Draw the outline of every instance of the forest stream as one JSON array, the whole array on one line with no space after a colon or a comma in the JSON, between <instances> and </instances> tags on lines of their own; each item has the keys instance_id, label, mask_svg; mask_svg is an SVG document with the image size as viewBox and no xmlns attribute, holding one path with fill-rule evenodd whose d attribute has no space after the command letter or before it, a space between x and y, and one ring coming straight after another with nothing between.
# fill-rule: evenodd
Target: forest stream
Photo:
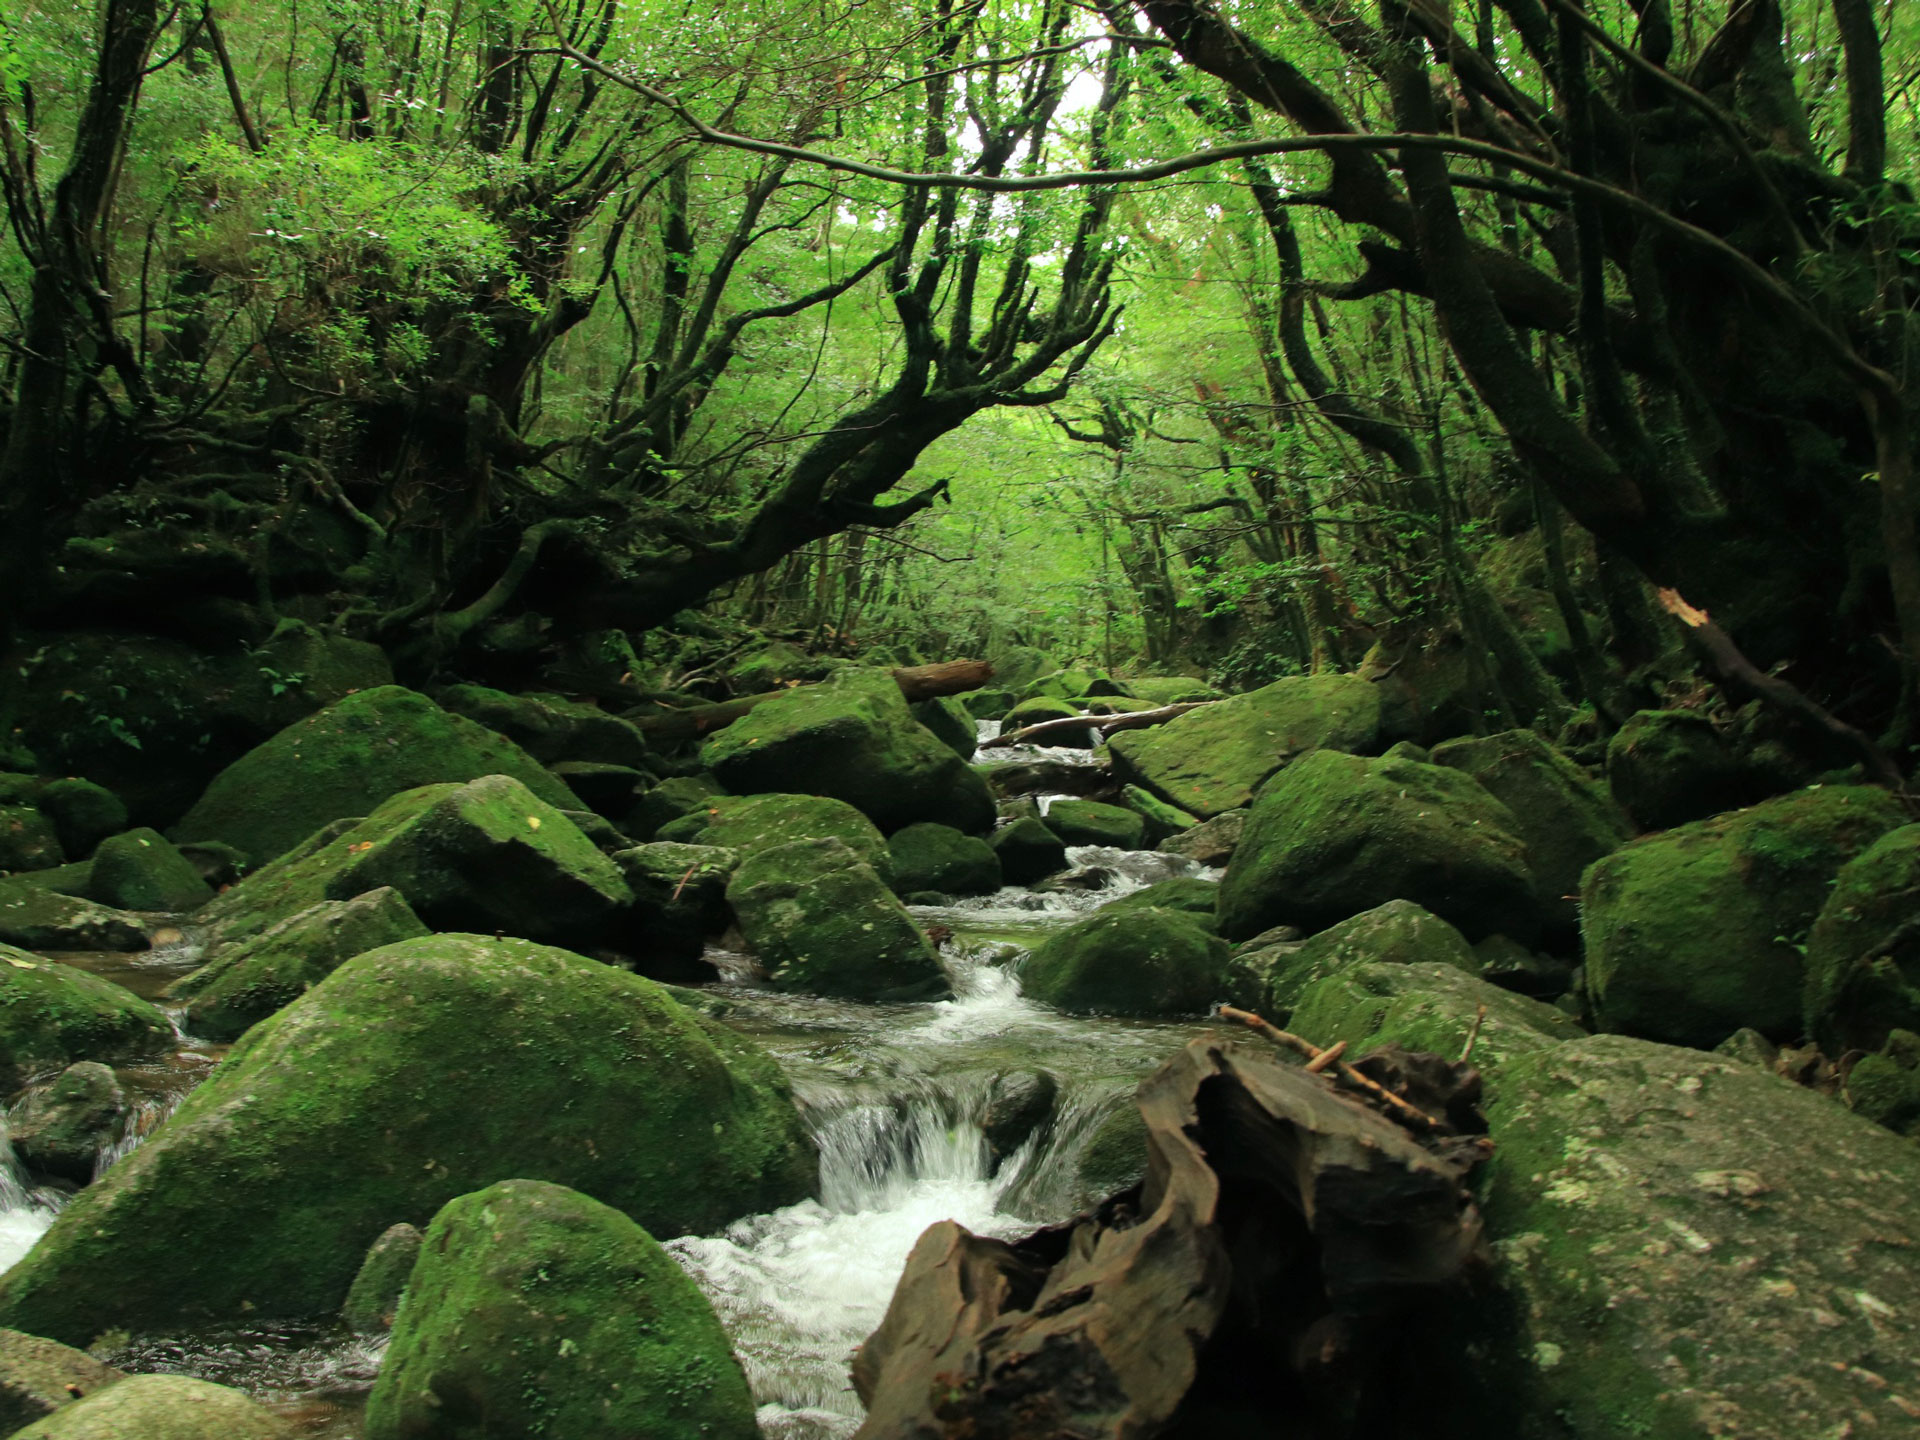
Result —
<instances>
[{"instance_id":1,"label":"forest stream","mask_svg":"<svg viewBox=\"0 0 1920 1440\"><path fill-rule=\"evenodd\" d=\"M920 925L948 932L938 949L955 997L933 1003L881 1005L778 992L754 981L751 957L715 947L707 955L723 978L703 989L713 1013L756 1040L782 1065L821 1151L818 1198L732 1223L722 1234L676 1239L666 1246L712 1301L747 1372L767 1440L837 1440L854 1432L863 1413L847 1379L850 1354L880 1321L911 1246L931 1223L953 1218L978 1234L1011 1236L1074 1214L1124 1176L1090 1173L1087 1153L1140 1081L1201 1028L1195 1024L1065 1016L1021 996L1019 964L1045 935L1156 881L1186 876L1216 880L1219 874L1173 854L1089 846L1070 849L1066 883L908 908ZM269 1323L150 1338L100 1353L130 1372L187 1374L250 1392L295 1423L299 1435L358 1440L360 1412L380 1365L386 1337L349 1336L331 1324ZM224 1050L181 1032L179 1049L161 1061L118 1071L136 1103L121 1140L101 1155L100 1173L127 1155L206 1074ZM150 952L63 954L60 958L157 1001L167 983L202 963L192 930L162 926ZM0 1179L0 1263L14 1264L50 1225L63 1196L31 1187L9 1151ZM1049 1115L1001 1156L986 1137L998 1080L1041 1072L1058 1083ZM1088 750L1021 746L989 752L993 760L1089 764ZM981 740L998 735L999 722L981 721Z\"/></svg>"}]
</instances>

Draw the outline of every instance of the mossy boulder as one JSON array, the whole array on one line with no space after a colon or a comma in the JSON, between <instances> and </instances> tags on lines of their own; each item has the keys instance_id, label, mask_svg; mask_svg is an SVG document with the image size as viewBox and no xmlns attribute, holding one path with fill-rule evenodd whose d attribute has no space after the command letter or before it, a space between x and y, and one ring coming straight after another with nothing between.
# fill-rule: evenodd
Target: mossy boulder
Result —
<instances>
[{"instance_id":1,"label":"mossy boulder","mask_svg":"<svg viewBox=\"0 0 1920 1440\"><path fill-rule=\"evenodd\" d=\"M68 1066L49 1086L32 1094L9 1122L9 1137L17 1156L34 1171L84 1185L91 1182L99 1153L116 1139L128 1109L126 1096L112 1068L98 1061L88 1060Z\"/></svg>"},{"instance_id":2,"label":"mossy boulder","mask_svg":"<svg viewBox=\"0 0 1920 1440\"><path fill-rule=\"evenodd\" d=\"M801 1199L814 1184L814 1150L777 1066L747 1040L672 1001L655 983L555 948L475 935L430 935L356 956L284 1011L248 1031L216 1070L144 1144L73 1201L26 1259L0 1278L0 1321L77 1344L107 1329L168 1330L203 1321L337 1312L370 1243L394 1222L424 1225L447 1200L507 1177L538 1177L569 1185L627 1211L663 1237L702 1230Z\"/></svg>"},{"instance_id":3,"label":"mossy boulder","mask_svg":"<svg viewBox=\"0 0 1920 1440\"><path fill-rule=\"evenodd\" d=\"M1471 940L1496 931L1529 939L1539 927L1539 910L1525 849L1510 811L1470 777L1456 770L1408 760L1364 758L1321 749L1293 763L1267 786L1255 804L1221 886L1222 933L1233 939L1245 939L1277 924L1295 924L1314 932L1393 899L1411 900L1462 930Z\"/></svg>"},{"instance_id":4,"label":"mossy boulder","mask_svg":"<svg viewBox=\"0 0 1920 1440\"><path fill-rule=\"evenodd\" d=\"M101 841L126 829L130 823L127 806L109 789L79 777L60 777L39 782L33 793L33 803L54 823L64 854L76 859L90 856Z\"/></svg>"},{"instance_id":5,"label":"mossy boulder","mask_svg":"<svg viewBox=\"0 0 1920 1440\"><path fill-rule=\"evenodd\" d=\"M1001 862L992 847L984 840L938 824L923 822L896 831L888 840L893 888L902 895L929 891L958 896L989 894L1001 888Z\"/></svg>"},{"instance_id":6,"label":"mossy boulder","mask_svg":"<svg viewBox=\"0 0 1920 1440\"><path fill-rule=\"evenodd\" d=\"M1125 806L1142 816L1145 822L1144 845L1149 848L1161 846L1169 839L1193 829L1199 822L1193 816L1136 785L1127 785L1122 788L1122 800Z\"/></svg>"},{"instance_id":7,"label":"mossy boulder","mask_svg":"<svg viewBox=\"0 0 1920 1440\"><path fill-rule=\"evenodd\" d=\"M685 824L668 838L685 843L724 848L743 858L799 840L838 839L885 879L890 874L891 858L887 839L867 816L846 802L816 795L778 793L740 797L712 797L699 811L690 813ZM694 824L696 817L704 817L704 824Z\"/></svg>"},{"instance_id":8,"label":"mossy boulder","mask_svg":"<svg viewBox=\"0 0 1920 1440\"><path fill-rule=\"evenodd\" d=\"M1765 796L1768 788L1749 769L1734 748L1706 716L1694 711L1640 711L1629 717L1609 741L1606 759L1608 783L1614 800L1645 830L1667 829L1750 804Z\"/></svg>"},{"instance_id":9,"label":"mossy boulder","mask_svg":"<svg viewBox=\"0 0 1920 1440\"><path fill-rule=\"evenodd\" d=\"M341 1323L357 1334L376 1334L391 1330L410 1277L420 1255L424 1236L418 1227L403 1222L389 1227L370 1246L341 1307Z\"/></svg>"},{"instance_id":10,"label":"mossy boulder","mask_svg":"<svg viewBox=\"0 0 1920 1440\"><path fill-rule=\"evenodd\" d=\"M224 769L170 834L176 842L218 840L238 846L256 866L287 851L324 824L341 817L368 815L391 796L423 786L500 775L513 777L548 805L564 810L577 804L569 789L516 744L461 716L445 711L421 694L398 686L385 686L350 696L288 727Z\"/></svg>"},{"instance_id":11,"label":"mossy boulder","mask_svg":"<svg viewBox=\"0 0 1920 1440\"><path fill-rule=\"evenodd\" d=\"M120 1063L151 1058L173 1048L173 1027L156 1007L122 987L88 972L45 959L8 945L0 945L0 1079L16 1086L34 1071L64 1067L82 1059Z\"/></svg>"},{"instance_id":12,"label":"mossy boulder","mask_svg":"<svg viewBox=\"0 0 1920 1440\"><path fill-rule=\"evenodd\" d=\"M41 887L29 876L0 881L0 943L37 951L139 951L149 947L147 928L137 917L84 898Z\"/></svg>"},{"instance_id":13,"label":"mossy boulder","mask_svg":"<svg viewBox=\"0 0 1920 1440\"><path fill-rule=\"evenodd\" d=\"M976 753L978 742L978 731L975 719L957 697L936 697L910 705L911 713L926 729L963 759L970 761Z\"/></svg>"},{"instance_id":14,"label":"mossy boulder","mask_svg":"<svg viewBox=\"0 0 1920 1440\"><path fill-rule=\"evenodd\" d=\"M1855 786L1814 787L1742 810L1641 838L1593 865L1586 874L1582 890L1586 986L1599 1029L1709 1049L1737 1029L1748 1026L1776 1040L1792 1039L1801 1029L1805 980L1800 949L1841 867L1907 818L1896 801L1882 790Z\"/></svg>"},{"instance_id":15,"label":"mossy boulder","mask_svg":"<svg viewBox=\"0 0 1920 1440\"><path fill-rule=\"evenodd\" d=\"M435 692L441 708L467 718L511 741L545 766L564 761L606 764L631 768L643 767L650 753L645 737L636 726L591 704L549 694L512 694L477 685L461 684Z\"/></svg>"},{"instance_id":16,"label":"mossy boulder","mask_svg":"<svg viewBox=\"0 0 1920 1440\"><path fill-rule=\"evenodd\" d=\"M66 860L55 826L39 809L27 804L0 804L0 871L13 872L41 870L59 866Z\"/></svg>"},{"instance_id":17,"label":"mossy boulder","mask_svg":"<svg viewBox=\"0 0 1920 1440\"><path fill-rule=\"evenodd\" d=\"M833 658L812 656L786 641L774 641L759 649L752 651L733 663L727 673L728 685L735 695L744 696L763 694L793 682L810 683L823 680L848 662Z\"/></svg>"},{"instance_id":18,"label":"mossy boulder","mask_svg":"<svg viewBox=\"0 0 1920 1440\"><path fill-rule=\"evenodd\" d=\"M1920 1137L1920 1069L1886 1054L1871 1054L1859 1058L1847 1073L1843 1094L1848 1107L1855 1113L1898 1134Z\"/></svg>"},{"instance_id":19,"label":"mossy boulder","mask_svg":"<svg viewBox=\"0 0 1920 1440\"><path fill-rule=\"evenodd\" d=\"M873 869L842 841L829 839L794 841L745 858L728 884L727 897L744 935L774 985L784 989L873 1001L917 1000L944 997L951 988L928 940Z\"/></svg>"},{"instance_id":20,"label":"mossy boulder","mask_svg":"<svg viewBox=\"0 0 1920 1440\"><path fill-rule=\"evenodd\" d=\"M1055 673L1060 669L1058 662L1044 652L1029 646L1011 646L992 652L989 657L993 667L993 677L998 685L1016 693L1023 690L1041 677Z\"/></svg>"},{"instance_id":21,"label":"mossy boulder","mask_svg":"<svg viewBox=\"0 0 1920 1440\"><path fill-rule=\"evenodd\" d=\"M1025 961L1019 973L1022 992L1030 998L1069 1012L1145 1016L1203 1013L1226 993L1230 962L1229 947L1189 915L1166 909L1136 908L1116 912L1103 910L1048 937Z\"/></svg>"},{"instance_id":22,"label":"mossy boulder","mask_svg":"<svg viewBox=\"0 0 1920 1440\"><path fill-rule=\"evenodd\" d=\"M345 900L391 885L430 929L500 931L538 940L593 939L633 897L620 870L568 818L510 777L499 774L468 782L424 786L393 797L364 819L336 833L325 830L221 895L196 916L219 938L229 942L245 939L323 900Z\"/></svg>"},{"instance_id":23,"label":"mossy boulder","mask_svg":"<svg viewBox=\"0 0 1920 1440\"><path fill-rule=\"evenodd\" d=\"M292 1440L293 1430L278 1416L240 1391L191 1377L168 1374L143 1374L128 1377L90 1394L15 1433L11 1440Z\"/></svg>"},{"instance_id":24,"label":"mossy boulder","mask_svg":"<svg viewBox=\"0 0 1920 1440\"><path fill-rule=\"evenodd\" d=\"M516 1178L453 1200L435 1216L401 1304L383 1366L367 1403L367 1440L465 1440L477 1436L630 1436L658 1440L758 1440L754 1406L744 1374L708 1301L693 1281L645 1230L620 1211L560 1185Z\"/></svg>"},{"instance_id":25,"label":"mossy boulder","mask_svg":"<svg viewBox=\"0 0 1920 1440\"><path fill-rule=\"evenodd\" d=\"M1046 818L1048 827L1069 847L1095 845L1129 850L1143 848L1145 836L1145 819L1136 811L1095 801L1055 800L1048 808Z\"/></svg>"},{"instance_id":26,"label":"mossy boulder","mask_svg":"<svg viewBox=\"0 0 1920 1440\"><path fill-rule=\"evenodd\" d=\"M1474 778L1512 813L1514 833L1524 842L1545 919L1553 931L1571 936L1578 923L1577 898L1582 875L1588 866L1630 839L1632 828L1602 786L1532 730L1521 729L1481 738L1460 738L1441 743L1431 751L1432 763L1458 769Z\"/></svg>"},{"instance_id":27,"label":"mossy boulder","mask_svg":"<svg viewBox=\"0 0 1920 1440\"><path fill-rule=\"evenodd\" d=\"M1284 1022L1311 986L1364 964L1433 966L1476 977L1480 961L1457 928L1411 901L1395 900L1348 918L1300 943L1273 947L1255 962L1263 980L1262 1013Z\"/></svg>"},{"instance_id":28,"label":"mossy boulder","mask_svg":"<svg viewBox=\"0 0 1920 1440\"><path fill-rule=\"evenodd\" d=\"M1230 862L1243 837L1248 810L1233 810L1204 821L1185 831L1161 841L1157 848L1168 853L1180 854L1208 867L1223 867Z\"/></svg>"},{"instance_id":29,"label":"mossy boulder","mask_svg":"<svg viewBox=\"0 0 1920 1440\"><path fill-rule=\"evenodd\" d=\"M1117 682L1117 688L1122 695L1147 703L1157 708L1179 703L1200 703L1225 698L1221 691L1203 681L1187 677L1172 676L1168 677L1124 677Z\"/></svg>"},{"instance_id":30,"label":"mossy boulder","mask_svg":"<svg viewBox=\"0 0 1920 1440\"><path fill-rule=\"evenodd\" d=\"M1020 687L1018 693L1023 701L1045 698L1072 700L1085 695L1098 677L1094 673L1084 669L1068 667L1054 670L1036 677Z\"/></svg>"},{"instance_id":31,"label":"mossy boulder","mask_svg":"<svg viewBox=\"0 0 1920 1440\"><path fill-rule=\"evenodd\" d=\"M1189 916L1195 923L1212 932L1217 931L1217 905L1219 889L1217 883L1195 877L1177 877L1153 883L1102 906L1103 913L1121 913L1137 909L1164 909Z\"/></svg>"},{"instance_id":32,"label":"mossy boulder","mask_svg":"<svg viewBox=\"0 0 1920 1440\"><path fill-rule=\"evenodd\" d=\"M702 809L712 797L724 794L724 788L708 775L672 776L637 792L632 806L619 822L620 830L640 844L658 838L660 829L696 810Z\"/></svg>"},{"instance_id":33,"label":"mossy boulder","mask_svg":"<svg viewBox=\"0 0 1920 1440\"><path fill-rule=\"evenodd\" d=\"M1920 1392L1920 1348L1912 1344L1915 1255L1920 1253L1920 1148L1846 1111L1827 1098L1735 1061L1619 1036L1594 1036L1507 1059L1488 1113L1495 1148L1483 1181L1483 1207L1511 1310L1495 1334L1469 1337L1489 1394L1484 1434L1614 1440L1622 1436L1804 1440L1818 1436L1911 1433L1913 1395Z\"/></svg>"},{"instance_id":34,"label":"mossy boulder","mask_svg":"<svg viewBox=\"0 0 1920 1440\"><path fill-rule=\"evenodd\" d=\"M94 855L89 878L89 897L122 910L183 912L195 910L213 898L214 892L190 861L157 831L142 827L101 841Z\"/></svg>"},{"instance_id":35,"label":"mossy boulder","mask_svg":"<svg viewBox=\"0 0 1920 1440\"><path fill-rule=\"evenodd\" d=\"M186 1024L194 1033L215 1041L228 1041L294 1001L354 955L429 933L399 891L388 885L343 901L322 901L293 915L248 940L223 951L211 961L168 987L167 998L187 1001Z\"/></svg>"},{"instance_id":36,"label":"mossy boulder","mask_svg":"<svg viewBox=\"0 0 1920 1440\"><path fill-rule=\"evenodd\" d=\"M9 1435L82 1397L125 1378L124 1373L79 1350L39 1337L12 1330L0 1330L0 1432Z\"/></svg>"},{"instance_id":37,"label":"mossy boulder","mask_svg":"<svg viewBox=\"0 0 1920 1440\"><path fill-rule=\"evenodd\" d=\"M1249 805L1258 788L1298 754L1317 749L1363 752L1377 749L1381 741L1379 696L1372 683L1347 674L1286 678L1260 689L1191 711L1161 726L1115 733L1108 742L1117 776L1204 820Z\"/></svg>"},{"instance_id":38,"label":"mossy boulder","mask_svg":"<svg viewBox=\"0 0 1920 1440\"><path fill-rule=\"evenodd\" d=\"M799 687L766 701L704 742L702 757L719 781L735 794L802 793L838 798L856 807L886 833L918 821L936 821L971 833L985 831L995 820L992 799L983 780L962 759L915 720L893 677L885 671L845 670L821 685Z\"/></svg>"},{"instance_id":39,"label":"mossy boulder","mask_svg":"<svg viewBox=\"0 0 1920 1440\"><path fill-rule=\"evenodd\" d=\"M1010 691L1003 689L989 689L971 692L960 699L970 717L976 720L1000 720L1017 702L1017 697Z\"/></svg>"},{"instance_id":40,"label":"mossy boulder","mask_svg":"<svg viewBox=\"0 0 1920 1440\"><path fill-rule=\"evenodd\" d=\"M1806 940L1803 1014L1806 1030L1827 1053L1838 1056L1849 1050L1878 1051L1895 1029L1920 1030L1920 933L1907 935L1903 927L1920 929L1920 825L1904 825L1885 834L1841 868Z\"/></svg>"},{"instance_id":41,"label":"mossy boulder","mask_svg":"<svg viewBox=\"0 0 1920 1440\"><path fill-rule=\"evenodd\" d=\"M1399 964L1359 963L1313 982L1301 994L1288 1022L1289 1029L1324 1047L1344 1040L1354 1056L1389 1043L1454 1059L1464 1054L1468 1036L1474 1036L1470 1060L1497 1087L1499 1076L1514 1058L1584 1036L1586 1032L1554 1006L1503 990L1450 964L1416 963Z\"/></svg>"},{"instance_id":42,"label":"mossy boulder","mask_svg":"<svg viewBox=\"0 0 1920 1440\"><path fill-rule=\"evenodd\" d=\"M988 841L999 860L1005 884L1028 885L1064 870L1068 864L1065 842L1038 817L1024 816L995 831Z\"/></svg>"},{"instance_id":43,"label":"mossy boulder","mask_svg":"<svg viewBox=\"0 0 1920 1440\"><path fill-rule=\"evenodd\" d=\"M1130 1094L1109 1112L1093 1130L1076 1157L1083 1193L1095 1201L1136 1185L1146 1174L1148 1130L1138 1107Z\"/></svg>"}]
</instances>

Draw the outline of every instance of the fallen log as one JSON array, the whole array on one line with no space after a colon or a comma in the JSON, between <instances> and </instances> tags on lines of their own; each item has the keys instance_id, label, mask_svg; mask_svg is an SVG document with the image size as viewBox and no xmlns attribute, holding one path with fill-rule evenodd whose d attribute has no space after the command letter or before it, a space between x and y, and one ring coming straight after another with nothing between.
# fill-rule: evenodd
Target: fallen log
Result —
<instances>
[{"instance_id":1,"label":"fallen log","mask_svg":"<svg viewBox=\"0 0 1920 1440\"><path fill-rule=\"evenodd\" d=\"M917 1243L881 1324L855 1355L852 1379L869 1412L854 1440L923 1440L934 1435L998 1440L1129 1440L1157 1435L1404 1436L1424 1434L1435 1395L1424 1363L1456 1334L1441 1312L1458 1303L1485 1252L1480 1218L1465 1179L1490 1148L1482 1135L1461 1134L1449 1119L1477 1125L1478 1073L1440 1057L1387 1047L1360 1061L1405 1089L1396 1099L1428 1118L1420 1136L1265 1047L1205 1037L1192 1042L1140 1087L1138 1105L1147 1130L1147 1179L1085 1215L1010 1243L976 1236L952 1221L932 1226Z\"/></svg>"},{"instance_id":2,"label":"fallen log","mask_svg":"<svg viewBox=\"0 0 1920 1440\"><path fill-rule=\"evenodd\" d=\"M1174 704L1151 710L1105 716L1092 715L1043 721L981 743L980 749L1031 743L1036 739L1077 729L1094 729L1104 736L1116 731L1151 727L1168 722L1194 710L1220 702L1204 701Z\"/></svg>"},{"instance_id":3,"label":"fallen log","mask_svg":"<svg viewBox=\"0 0 1920 1440\"><path fill-rule=\"evenodd\" d=\"M632 723L650 738L669 743L703 737L736 721L760 704L799 687L788 687L727 701L672 710L633 719ZM899 667L890 672L908 703L968 692L979 688L993 677L993 666L984 660L958 660L911 667Z\"/></svg>"}]
</instances>

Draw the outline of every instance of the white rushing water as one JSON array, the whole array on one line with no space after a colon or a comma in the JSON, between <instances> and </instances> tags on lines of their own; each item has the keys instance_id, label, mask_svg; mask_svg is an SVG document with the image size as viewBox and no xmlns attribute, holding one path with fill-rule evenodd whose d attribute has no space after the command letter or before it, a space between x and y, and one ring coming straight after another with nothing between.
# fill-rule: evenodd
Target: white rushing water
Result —
<instances>
[{"instance_id":1,"label":"white rushing water","mask_svg":"<svg viewBox=\"0 0 1920 1440\"><path fill-rule=\"evenodd\" d=\"M62 1203L62 1197L56 1192L32 1188L12 1149L3 1120L0 1120L0 1272L9 1268L27 1253L51 1225Z\"/></svg>"}]
</instances>

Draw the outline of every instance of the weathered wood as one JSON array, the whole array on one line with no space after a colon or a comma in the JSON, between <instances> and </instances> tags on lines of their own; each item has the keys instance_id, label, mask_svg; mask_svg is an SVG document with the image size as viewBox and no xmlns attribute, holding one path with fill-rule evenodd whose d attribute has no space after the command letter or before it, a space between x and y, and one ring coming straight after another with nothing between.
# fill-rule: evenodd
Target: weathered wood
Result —
<instances>
[{"instance_id":1,"label":"weathered wood","mask_svg":"<svg viewBox=\"0 0 1920 1440\"><path fill-rule=\"evenodd\" d=\"M798 687L791 686L754 695L637 718L632 722L650 738L670 743L702 737L735 722L760 704ZM980 689L994 674L991 664L981 660L958 660L911 667L899 667L890 672L909 703Z\"/></svg>"},{"instance_id":2,"label":"weathered wood","mask_svg":"<svg viewBox=\"0 0 1920 1440\"><path fill-rule=\"evenodd\" d=\"M1196 709L1220 702L1204 701L1180 703L1151 710L1106 716L1086 716L1043 721L982 743L981 749L1030 743L1040 738L1076 729L1093 728L1103 736L1117 731L1151 727L1166 723Z\"/></svg>"}]
</instances>

